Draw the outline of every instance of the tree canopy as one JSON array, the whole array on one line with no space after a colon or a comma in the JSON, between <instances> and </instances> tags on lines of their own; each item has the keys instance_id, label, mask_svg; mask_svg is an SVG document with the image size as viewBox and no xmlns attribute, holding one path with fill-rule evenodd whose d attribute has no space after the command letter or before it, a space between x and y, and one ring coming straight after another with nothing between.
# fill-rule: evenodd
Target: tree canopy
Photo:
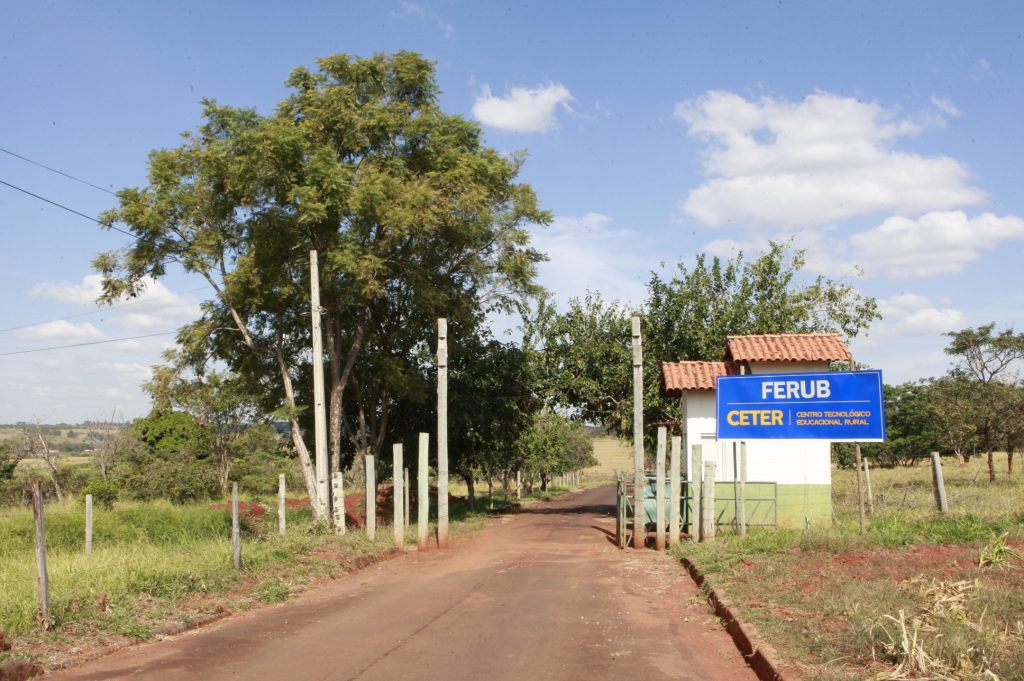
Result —
<instances>
[{"instance_id":1,"label":"tree canopy","mask_svg":"<svg viewBox=\"0 0 1024 681\"><path fill-rule=\"evenodd\" d=\"M859 293L852 285L819 276L810 279L804 272L806 253L772 241L768 249L750 261L741 253L728 260L698 254L692 267L678 262L675 275L668 280L653 272L647 284L647 297L639 310L633 311L616 302L608 302L595 293L570 301L568 309L561 314L549 304L541 304L527 325L527 332L545 366L545 395L549 403L569 410L577 420L605 425L613 432L625 436L632 431L632 393L630 316L637 313L642 319L644 362L644 415L647 437L652 437L652 426L663 425L678 433L681 427L678 403L660 396L660 364L665 361L698 360L722 360L727 334L835 332L850 339L879 317L875 300Z\"/></svg>"},{"instance_id":2,"label":"tree canopy","mask_svg":"<svg viewBox=\"0 0 1024 681\"><path fill-rule=\"evenodd\" d=\"M310 361L309 251L318 251L328 394L331 470L342 468L343 438L363 453L380 453L394 400L425 399L429 385L418 359L433 332L435 318L443 316L470 332L490 309L514 309L540 290L534 282L535 266L543 257L529 246L528 224L549 222L531 187L516 180L523 159L484 146L479 125L440 110L433 63L414 53L402 52L363 59L341 54L317 60L318 70L296 68L286 82L292 93L270 114L204 101L204 123L177 148L154 151L149 158L149 186L118 191L118 207L102 215L103 223L123 222L138 239L124 251L101 254L93 264L102 274L105 300L140 292L149 277L164 277L171 262L206 279L216 294L203 305L203 317L178 333L183 359L200 371L211 358L224 363L263 398L262 409L279 411L290 422L294 446L302 462L310 498L316 498L309 447L302 439Z\"/></svg>"}]
</instances>

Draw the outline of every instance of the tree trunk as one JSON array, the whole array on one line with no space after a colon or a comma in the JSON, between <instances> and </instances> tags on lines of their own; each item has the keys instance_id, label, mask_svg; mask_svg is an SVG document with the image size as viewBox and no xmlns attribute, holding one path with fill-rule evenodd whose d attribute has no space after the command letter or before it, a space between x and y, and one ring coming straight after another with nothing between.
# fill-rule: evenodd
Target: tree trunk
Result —
<instances>
[{"instance_id":1,"label":"tree trunk","mask_svg":"<svg viewBox=\"0 0 1024 681\"><path fill-rule=\"evenodd\" d=\"M1007 469L1008 475L1012 475L1013 471L1013 461L1014 451L1013 447L1008 446L1007 451Z\"/></svg>"},{"instance_id":2,"label":"tree trunk","mask_svg":"<svg viewBox=\"0 0 1024 681\"><path fill-rule=\"evenodd\" d=\"M473 474L471 473L463 473L462 476L467 485L468 503L470 511L475 511L475 487Z\"/></svg>"},{"instance_id":3,"label":"tree trunk","mask_svg":"<svg viewBox=\"0 0 1024 681\"><path fill-rule=\"evenodd\" d=\"M329 400L329 436L330 468L331 472L340 472L342 465L341 459L343 406L344 391L351 376L355 361L360 351L365 331L365 313L361 313L361 317L343 367L342 368L338 340L340 333L340 322L337 317L328 313L329 322L327 326L329 332L326 339L331 371L331 382Z\"/></svg>"},{"instance_id":4,"label":"tree trunk","mask_svg":"<svg viewBox=\"0 0 1024 681\"><path fill-rule=\"evenodd\" d=\"M285 392L287 405L289 409L289 423L293 445L298 455L311 506L314 510L318 508L316 478L310 454L302 437L299 423L297 418L294 388L282 350L279 346L276 351L276 358Z\"/></svg>"},{"instance_id":5,"label":"tree trunk","mask_svg":"<svg viewBox=\"0 0 1024 681\"><path fill-rule=\"evenodd\" d=\"M510 478L511 472L508 470L504 470L502 474L502 480L503 496L506 503L510 500Z\"/></svg>"},{"instance_id":6,"label":"tree trunk","mask_svg":"<svg viewBox=\"0 0 1024 681\"><path fill-rule=\"evenodd\" d=\"M994 459L993 452L990 446L987 451L987 459L989 475L989 483L993 485L996 481L996 475L994 463Z\"/></svg>"},{"instance_id":7,"label":"tree trunk","mask_svg":"<svg viewBox=\"0 0 1024 681\"><path fill-rule=\"evenodd\" d=\"M548 479L547 474L541 473L540 477L541 479L541 492L547 491Z\"/></svg>"},{"instance_id":8,"label":"tree trunk","mask_svg":"<svg viewBox=\"0 0 1024 681\"><path fill-rule=\"evenodd\" d=\"M492 475L488 474L486 479L488 488L488 509L493 511L493 480Z\"/></svg>"}]
</instances>

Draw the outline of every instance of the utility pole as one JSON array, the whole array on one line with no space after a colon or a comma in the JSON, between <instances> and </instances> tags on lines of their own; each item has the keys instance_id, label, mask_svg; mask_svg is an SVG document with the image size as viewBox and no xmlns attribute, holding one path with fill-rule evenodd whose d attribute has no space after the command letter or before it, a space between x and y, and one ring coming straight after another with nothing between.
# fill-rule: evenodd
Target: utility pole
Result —
<instances>
[{"instance_id":1,"label":"utility pole","mask_svg":"<svg viewBox=\"0 0 1024 681\"><path fill-rule=\"evenodd\" d=\"M644 468L643 419L643 364L641 330L641 319L635 315L632 319L633 383L633 399L634 403L633 426L634 452L634 548L639 549L644 548L646 539L645 479Z\"/></svg>"},{"instance_id":2,"label":"utility pole","mask_svg":"<svg viewBox=\"0 0 1024 681\"><path fill-rule=\"evenodd\" d=\"M324 385L322 336L321 329L321 312L319 286L318 259L316 250L310 250L310 273L311 295L313 382L314 388L314 422L316 489L317 497L315 501L316 517L323 522L330 518L330 508L328 486L328 463L326 433L326 419Z\"/></svg>"},{"instance_id":3,"label":"utility pole","mask_svg":"<svg viewBox=\"0 0 1024 681\"><path fill-rule=\"evenodd\" d=\"M447 374L448 370L447 345L447 320L440 317L437 321L438 332L437 349L437 394L438 398L437 413L438 466L437 464L438 488L438 543L440 548L447 548L449 516L448 503L448 440L447 405L448 398Z\"/></svg>"}]
</instances>

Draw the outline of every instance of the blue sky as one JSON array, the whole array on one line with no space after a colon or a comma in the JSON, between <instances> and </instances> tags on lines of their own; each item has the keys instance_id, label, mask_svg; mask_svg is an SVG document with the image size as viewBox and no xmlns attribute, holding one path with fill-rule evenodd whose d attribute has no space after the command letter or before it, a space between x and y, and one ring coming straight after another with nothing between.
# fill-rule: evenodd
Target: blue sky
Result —
<instances>
[{"instance_id":1,"label":"blue sky","mask_svg":"<svg viewBox=\"0 0 1024 681\"><path fill-rule=\"evenodd\" d=\"M8 2L0 38L0 147L110 189L144 184L148 151L178 144L179 133L197 126L202 96L267 112L287 93L282 83L291 69L337 51L360 55L408 49L436 60L444 110L481 121L489 144L504 151L528 150L522 179L532 184L556 222L535 237L550 258L541 279L562 301L591 287L611 297L639 303L650 270L701 253L754 252L770 238L790 237L809 252L809 271L847 280L879 300L887 318L852 343L856 358L883 370L889 382L941 374L947 367L942 332L991 321L1023 328L1024 286L1017 271L1024 244L1024 203L1022 194L1024 10L1018 2L905 2L565 3L373 2L369 3ZM29 354L2 353L164 332L192 318L205 294L201 281L172 273L137 304L96 312L90 259L99 252L124 245L127 238L0 184L0 281L4 290L0 338L0 422L40 419L49 422L141 415L149 406L138 387L172 335ZM113 197L0 152L0 179L93 216L112 205Z\"/></svg>"}]
</instances>

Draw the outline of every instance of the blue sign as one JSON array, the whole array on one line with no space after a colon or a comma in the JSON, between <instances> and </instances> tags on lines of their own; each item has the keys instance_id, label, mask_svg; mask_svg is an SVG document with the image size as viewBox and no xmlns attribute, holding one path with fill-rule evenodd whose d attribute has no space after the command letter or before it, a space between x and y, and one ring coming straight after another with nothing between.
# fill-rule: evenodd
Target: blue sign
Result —
<instances>
[{"instance_id":1,"label":"blue sign","mask_svg":"<svg viewBox=\"0 0 1024 681\"><path fill-rule=\"evenodd\" d=\"M716 380L716 404L717 438L721 440L804 439L862 442L885 441L884 401L881 371L865 371L719 376Z\"/></svg>"}]
</instances>

